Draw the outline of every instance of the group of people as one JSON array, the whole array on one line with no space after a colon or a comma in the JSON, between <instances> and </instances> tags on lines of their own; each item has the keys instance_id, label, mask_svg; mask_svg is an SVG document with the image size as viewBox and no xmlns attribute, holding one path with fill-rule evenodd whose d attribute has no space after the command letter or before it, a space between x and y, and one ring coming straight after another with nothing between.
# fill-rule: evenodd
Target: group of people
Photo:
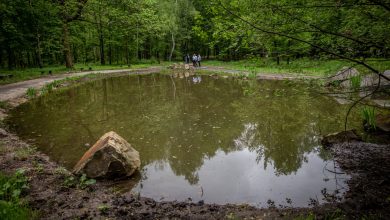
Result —
<instances>
[{"instance_id":1,"label":"group of people","mask_svg":"<svg viewBox=\"0 0 390 220\"><path fill-rule=\"evenodd\" d=\"M193 65L195 67L201 67L201 58L200 54L197 54L195 52L191 58L189 54L187 54L185 55L184 60L186 64L189 64L192 59Z\"/></svg>"}]
</instances>

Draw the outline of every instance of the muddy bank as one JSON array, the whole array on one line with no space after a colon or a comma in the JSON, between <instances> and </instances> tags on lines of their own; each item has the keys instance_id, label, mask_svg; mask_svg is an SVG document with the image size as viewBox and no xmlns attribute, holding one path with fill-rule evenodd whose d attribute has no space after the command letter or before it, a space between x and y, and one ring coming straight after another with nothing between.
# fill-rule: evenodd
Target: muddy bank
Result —
<instances>
[{"instance_id":1,"label":"muddy bank","mask_svg":"<svg viewBox=\"0 0 390 220\"><path fill-rule=\"evenodd\" d=\"M347 213L347 215L353 218L359 218L363 216L373 216L377 219L390 219L390 144L376 144L363 142L361 138L353 132L344 132L347 134L340 139L336 138L326 143L325 149L329 149L343 171L351 175L351 179L348 182L349 189L346 194L343 202L338 206ZM390 138L388 132L385 137Z\"/></svg>"}]
</instances>

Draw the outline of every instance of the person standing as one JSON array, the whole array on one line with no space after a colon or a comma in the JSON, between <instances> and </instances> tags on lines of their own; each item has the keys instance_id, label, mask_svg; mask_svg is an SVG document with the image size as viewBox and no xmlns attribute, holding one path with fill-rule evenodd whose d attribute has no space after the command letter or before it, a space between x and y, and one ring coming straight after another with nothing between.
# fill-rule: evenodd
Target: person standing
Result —
<instances>
[{"instance_id":1,"label":"person standing","mask_svg":"<svg viewBox=\"0 0 390 220\"><path fill-rule=\"evenodd\" d=\"M199 53L197 56L197 62L199 67L201 67L201 56Z\"/></svg>"},{"instance_id":2,"label":"person standing","mask_svg":"<svg viewBox=\"0 0 390 220\"><path fill-rule=\"evenodd\" d=\"M190 57L188 53L185 55L184 61L185 59L185 64L189 64L190 61Z\"/></svg>"},{"instance_id":3,"label":"person standing","mask_svg":"<svg viewBox=\"0 0 390 220\"><path fill-rule=\"evenodd\" d=\"M198 56L194 53L192 57L193 66L196 67L198 62L197 57Z\"/></svg>"}]
</instances>

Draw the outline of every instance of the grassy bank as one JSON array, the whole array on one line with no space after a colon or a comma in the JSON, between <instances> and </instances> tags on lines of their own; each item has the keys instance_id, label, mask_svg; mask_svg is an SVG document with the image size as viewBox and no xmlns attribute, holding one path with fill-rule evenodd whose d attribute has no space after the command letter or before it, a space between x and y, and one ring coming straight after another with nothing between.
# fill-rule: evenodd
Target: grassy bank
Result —
<instances>
[{"instance_id":1,"label":"grassy bank","mask_svg":"<svg viewBox=\"0 0 390 220\"><path fill-rule=\"evenodd\" d=\"M133 69L146 68L152 66L156 66L165 65L168 63L162 62L159 64L152 60L146 60L136 64L128 65L111 65L89 64L75 64L73 69L69 69L64 66L50 66L42 68L30 68L22 69L8 70L0 69L0 75L8 75L10 74L14 76L3 79L0 79L0 84L7 84L37 78L48 75L53 74L59 74L72 72L93 70L94 71L105 70L128 69Z\"/></svg>"},{"instance_id":2,"label":"grassy bank","mask_svg":"<svg viewBox=\"0 0 390 220\"><path fill-rule=\"evenodd\" d=\"M257 59L234 61L227 62L221 61L206 61L201 64L205 66L224 67L228 69L238 70L250 72L254 72L258 74L286 74L297 75L320 76L328 76L337 73L341 68L354 66L354 64L350 62L342 60L317 60L307 59L291 60L288 64L286 60L281 61L279 65L277 63L274 59L268 58L262 59ZM382 71L390 69L390 60L385 61L376 59L372 59L367 61L368 64ZM360 73L367 73L369 72L365 67L361 66L356 66Z\"/></svg>"}]
</instances>

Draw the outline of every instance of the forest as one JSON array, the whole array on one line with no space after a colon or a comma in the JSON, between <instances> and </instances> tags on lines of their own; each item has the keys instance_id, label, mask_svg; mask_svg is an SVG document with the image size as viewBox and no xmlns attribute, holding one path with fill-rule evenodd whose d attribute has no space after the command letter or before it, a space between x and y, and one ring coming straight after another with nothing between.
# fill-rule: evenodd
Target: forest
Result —
<instances>
[{"instance_id":1,"label":"forest","mask_svg":"<svg viewBox=\"0 0 390 220\"><path fill-rule=\"evenodd\" d=\"M0 4L0 68L7 69L63 65L71 69L75 63L121 64L128 65L144 60L159 62L163 60L181 60L185 54L200 53L205 59L217 59L226 61L266 57L271 58L278 63L283 61L288 63L295 59L306 57L313 59L340 59L361 62L369 58L384 59L390 57L390 2L381 0L300 0L296 1L284 0L279 1L265 0L116 0L109 1L100 0L2 0Z\"/></svg>"}]
</instances>

